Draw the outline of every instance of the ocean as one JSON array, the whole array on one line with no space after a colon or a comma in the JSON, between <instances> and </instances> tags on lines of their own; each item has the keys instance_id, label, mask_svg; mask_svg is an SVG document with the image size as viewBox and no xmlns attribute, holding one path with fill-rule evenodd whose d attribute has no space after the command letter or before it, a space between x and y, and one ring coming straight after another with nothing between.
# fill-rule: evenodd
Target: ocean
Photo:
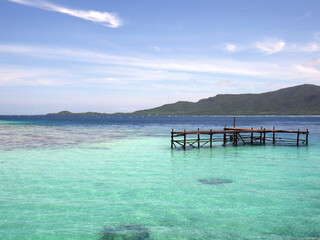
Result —
<instances>
[{"instance_id":1,"label":"ocean","mask_svg":"<svg viewBox=\"0 0 320 240\"><path fill-rule=\"evenodd\" d=\"M237 127L259 127L295 130L309 130L309 146L266 145L222 146L216 143L213 148L175 149L170 148L170 130L196 130L223 129L224 125L233 126L233 117L209 116L0 116L0 239L57 240L114 239L139 240L148 239L157 240L184 239L188 240L205 239L320 239L320 116L253 116L237 117Z\"/></svg>"}]
</instances>

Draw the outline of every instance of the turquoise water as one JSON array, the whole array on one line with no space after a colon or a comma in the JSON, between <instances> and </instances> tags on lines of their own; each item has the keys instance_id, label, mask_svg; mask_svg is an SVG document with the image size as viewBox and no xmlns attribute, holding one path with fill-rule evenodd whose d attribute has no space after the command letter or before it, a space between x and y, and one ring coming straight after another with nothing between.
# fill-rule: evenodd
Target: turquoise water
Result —
<instances>
[{"instance_id":1,"label":"turquoise water","mask_svg":"<svg viewBox=\"0 0 320 240\"><path fill-rule=\"evenodd\" d=\"M0 125L0 239L101 239L106 228L125 225L142 226L148 229L148 239L320 239L320 119L316 118L249 118L241 120L256 126L262 124L288 129L310 129L310 146L250 146L202 148L183 151L178 149L170 150L170 129L195 129L198 125L205 129L213 128L218 129L227 122L232 123L231 118L217 118L200 117L193 122L188 118L173 122L154 118L135 123L132 119L118 124L112 121L104 123L86 120L80 123L70 120L63 122L56 119L34 119L31 125L26 119L21 119L21 124L5 119L6 123ZM231 183L212 185L204 184L197 180L205 178L229 179Z\"/></svg>"}]
</instances>

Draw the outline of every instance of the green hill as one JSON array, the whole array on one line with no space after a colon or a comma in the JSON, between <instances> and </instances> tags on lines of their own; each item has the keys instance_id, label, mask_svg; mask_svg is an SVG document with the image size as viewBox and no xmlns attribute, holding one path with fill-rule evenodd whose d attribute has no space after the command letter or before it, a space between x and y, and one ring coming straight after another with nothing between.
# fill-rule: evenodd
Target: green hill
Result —
<instances>
[{"instance_id":1,"label":"green hill","mask_svg":"<svg viewBox=\"0 0 320 240\"><path fill-rule=\"evenodd\" d=\"M134 115L292 115L311 115L320 114L320 86L307 84L281 89L276 91L257 94L223 94L193 102L181 101L172 104L168 104L155 108L133 112Z\"/></svg>"}]
</instances>

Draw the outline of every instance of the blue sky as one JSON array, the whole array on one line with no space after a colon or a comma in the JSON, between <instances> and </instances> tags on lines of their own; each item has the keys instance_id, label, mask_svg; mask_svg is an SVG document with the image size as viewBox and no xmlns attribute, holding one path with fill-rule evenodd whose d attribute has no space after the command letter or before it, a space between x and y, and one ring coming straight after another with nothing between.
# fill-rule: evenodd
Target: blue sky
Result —
<instances>
[{"instance_id":1,"label":"blue sky","mask_svg":"<svg viewBox=\"0 0 320 240\"><path fill-rule=\"evenodd\" d=\"M66 110L77 112L93 111L104 112L127 112L154 107L164 104L181 100L193 101L224 93L259 93L305 83L320 85L320 1L316 0L297 1L287 0L266 1L170 0L155 1L147 0L48 0L0 0L0 114L41 114Z\"/></svg>"}]
</instances>

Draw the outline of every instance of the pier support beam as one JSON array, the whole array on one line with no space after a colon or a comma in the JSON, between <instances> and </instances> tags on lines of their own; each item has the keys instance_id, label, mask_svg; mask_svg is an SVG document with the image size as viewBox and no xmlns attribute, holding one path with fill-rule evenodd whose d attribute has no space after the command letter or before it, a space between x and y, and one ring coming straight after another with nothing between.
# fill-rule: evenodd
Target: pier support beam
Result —
<instances>
[{"instance_id":1,"label":"pier support beam","mask_svg":"<svg viewBox=\"0 0 320 240\"><path fill-rule=\"evenodd\" d=\"M297 146L299 146L299 140L300 134L300 130L298 128L297 139Z\"/></svg>"},{"instance_id":2,"label":"pier support beam","mask_svg":"<svg viewBox=\"0 0 320 240\"><path fill-rule=\"evenodd\" d=\"M309 132L307 128L306 139L306 145L308 145L308 138Z\"/></svg>"},{"instance_id":3,"label":"pier support beam","mask_svg":"<svg viewBox=\"0 0 320 240\"><path fill-rule=\"evenodd\" d=\"M212 137L213 139L212 129L210 129L210 148L212 148Z\"/></svg>"},{"instance_id":4,"label":"pier support beam","mask_svg":"<svg viewBox=\"0 0 320 240\"><path fill-rule=\"evenodd\" d=\"M251 144L253 144L253 128L251 128Z\"/></svg>"},{"instance_id":5,"label":"pier support beam","mask_svg":"<svg viewBox=\"0 0 320 240\"><path fill-rule=\"evenodd\" d=\"M263 138L263 144L265 144L266 140L266 129L264 127Z\"/></svg>"}]
</instances>

